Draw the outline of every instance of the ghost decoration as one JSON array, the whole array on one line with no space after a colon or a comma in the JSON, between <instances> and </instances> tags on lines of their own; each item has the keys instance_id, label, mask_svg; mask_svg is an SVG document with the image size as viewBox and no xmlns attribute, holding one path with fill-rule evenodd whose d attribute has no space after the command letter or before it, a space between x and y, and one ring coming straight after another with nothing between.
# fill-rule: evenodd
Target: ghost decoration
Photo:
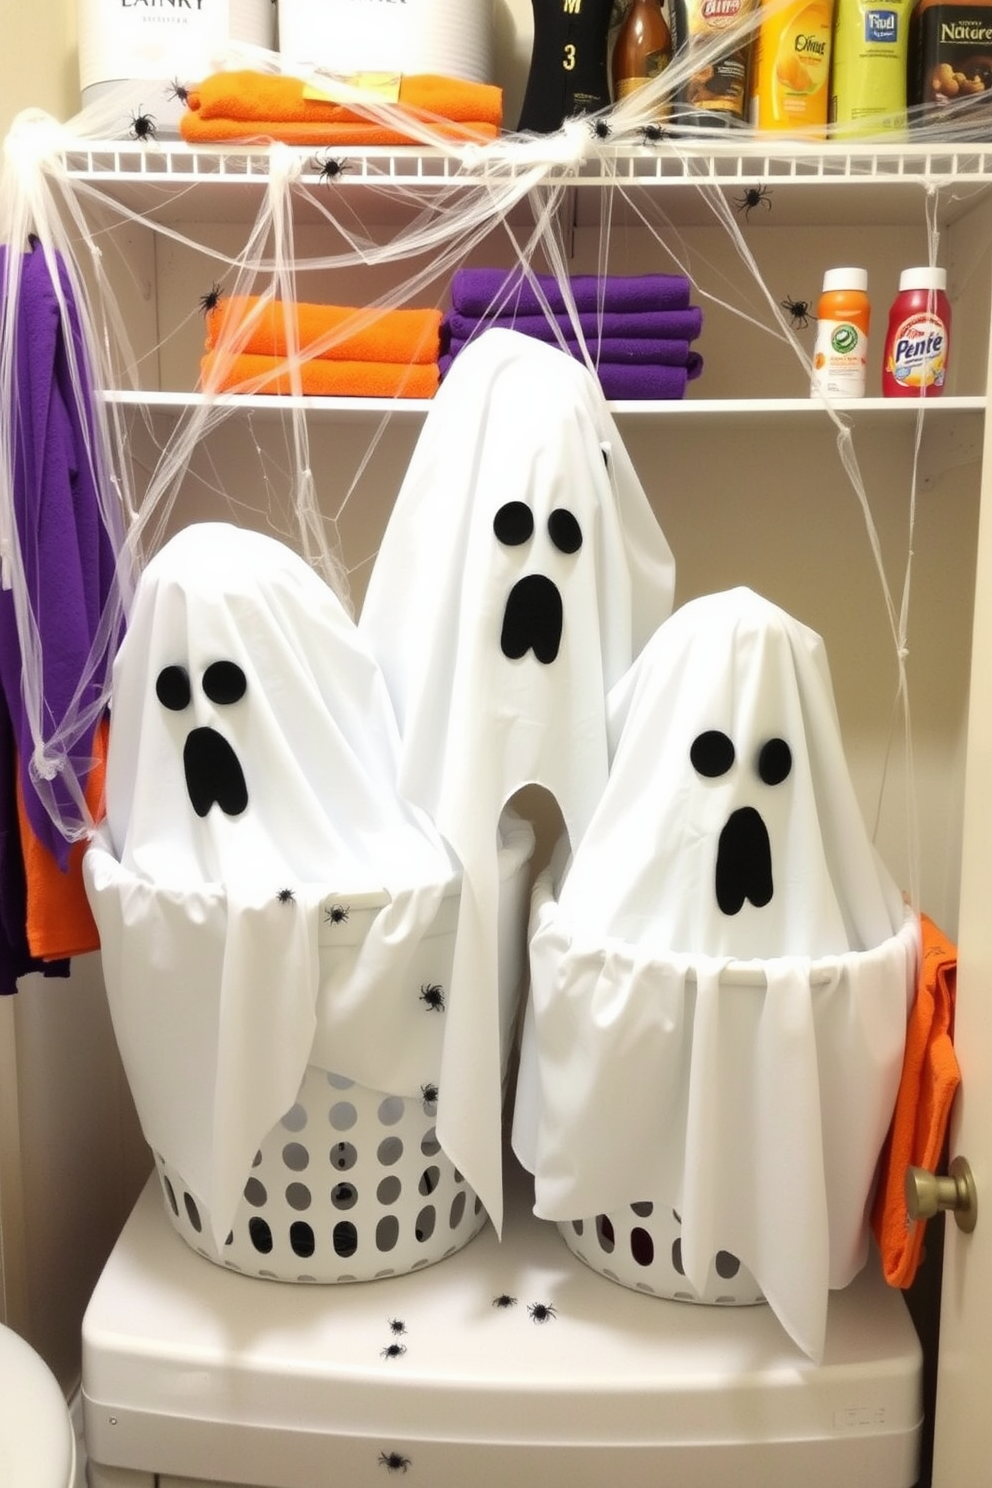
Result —
<instances>
[{"instance_id":1,"label":"ghost decoration","mask_svg":"<svg viewBox=\"0 0 992 1488\"><path fill-rule=\"evenodd\" d=\"M292 1104L316 1048L328 1069L374 1088L411 1096L440 1074L441 1021L425 1016L409 974L410 961L457 881L457 869L430 822L397 795L398 734L381 673L335 594L301 558L273 539L218 522L180 531L149 563L138 585L129 630L114 664L105 825L84 858L87 889L96 920L115 1034L147 1141L207 1207L216 1245L221 1247L260 1141ZM362 943L336 955L317 950L319 932L358 901L382 903Z\"/></svg>"},{"instance_id":2,"label":"ghost decoration","mask_svg":"<svg viewBox=\"0 0 992 1488\"><path fill-rule=\"evenodd\" d=\"M463 883L442 1074L445 1099L437 1124L441 1145L482 1198L498 1229L501 1216L501 1081L506 1063L507 1010L497 1005L496 872L501 812L519 787L536 782L556 797L572 842L580 840L608 777L605 696L672 607L674 562L592 372L563 352L516 332L493 328L460 354L431 406L377 556L358 626L383 669L401 731L400 790L430 815L462 866Z\"/></svg>"},{"instance_id":3,"label":"ghost decoration","mask_svg":"<svg viewBox=\"0 0 992 1488\"><path fill-rule=\"evenodd\" d=\"M535 889L530 940L531 975L513 1125L513 1148L535 1178L536 1213L560 1223L651 1200L678 1214L684 1275L702 1296L715 1255L731 1254L745 1266L791 1336L815 1360L822 1355L828 1291L851 1282L867 1256L866 1206L897 1090L918 954L918 924L867 838L847 769L824 647L817 634L743 587L688 603L664 623L610 697L612 773L593 820L569 862L563 845Z\"/></svg>"}]
</instances>

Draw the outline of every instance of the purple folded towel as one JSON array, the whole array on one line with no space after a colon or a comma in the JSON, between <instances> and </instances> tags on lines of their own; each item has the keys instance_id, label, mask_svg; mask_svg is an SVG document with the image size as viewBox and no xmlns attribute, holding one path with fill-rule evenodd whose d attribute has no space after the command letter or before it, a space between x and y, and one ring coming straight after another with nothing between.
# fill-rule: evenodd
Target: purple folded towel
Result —
<instances>
[{"instance_id":1,"label":"purple folded towel","mask_svg":"<svg viewBox=\"0 0 992 1488\"><path fill-rule=\"evenodd\" d=\"M662 339L693 340L701 333L702 309L696 305L682 309L635 312L579 312L578 326L590 347L601 338L623 338L629 340L657 340ZM445 315L442 325L442 336L450 336L451 340L465 341L487 328L515 329L521 333L552 343L557 340L555 325L567 338L576 339L575 324L566 312L558 313L551 322L544 314L470 315L452 311Z\"/></svg>"},{"instance_id":2,"label":"purple folded towel","mask_svg":"<svg viewBox=\"0 0 992 1488\"><path fill-rule=\"evenodd\" d=\"M681 399L684 395L687 383L700 375L704 363L699 353L690 351L684 365L630 364L600 362L596 371L604 396L610 400L668 401ZM450 354L444 354L438 359L442 378L449 372L455 357Z\"/></svg>"},{"instance_id":3,"label":"purple folded towel","mask_svg":"<svg viewBox=\"0 0 992 1488\"><path fill-rule=\"evenodd\" d=\"M647 274L636 276L574 275L568 283L578 312L650 312L685 309L689 307L690 283L684 275ZM531 282L522 278L522 271L485 267L467 267L456 271L451 282L452 309L463 315L512 317L518 313L533 314L543 313L544 308ZM556 315L567 313L566 301L558 280L553 275L537 275L536 279L542 290L552 313Z\"/></svg>"},{"instance_id":4,"label":"purple folded towel","mask_svg":"<svg viewBox=\"0 0 992 1488\"><path fill-rule=\"evenodd\" d=\"M646 364L685 366L690 353L689 340L610 337L599 340L589 338L586 344L593 363ZM490 328L488 322L479 322L475 336L441 338L445 351L455 356L486 330ZM580 344L576 338L565 335L565 345L571 354L579 359L584 359ZM546 337L535 338L556 346L562 344L553 333Z\"/></svg>"}]
</instances>

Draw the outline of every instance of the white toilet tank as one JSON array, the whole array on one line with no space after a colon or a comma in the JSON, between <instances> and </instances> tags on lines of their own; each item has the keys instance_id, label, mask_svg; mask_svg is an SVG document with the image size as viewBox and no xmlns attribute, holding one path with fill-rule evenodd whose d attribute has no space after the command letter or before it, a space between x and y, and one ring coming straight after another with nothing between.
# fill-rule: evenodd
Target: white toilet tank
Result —
<instances>
[{"instance_id":1,"label":"white toilet tank","mask_svg":"<svg viewBox=\"0 0 992 1488\"><path fill-rule=\"evenodd\" d=\"M75 1439L66 1402L56 1379L43 1361L27 1343L9 1328L0 1324L0 1483L18 1488L72 1488L75 1476Z\"/></svg>"}]
</instances>

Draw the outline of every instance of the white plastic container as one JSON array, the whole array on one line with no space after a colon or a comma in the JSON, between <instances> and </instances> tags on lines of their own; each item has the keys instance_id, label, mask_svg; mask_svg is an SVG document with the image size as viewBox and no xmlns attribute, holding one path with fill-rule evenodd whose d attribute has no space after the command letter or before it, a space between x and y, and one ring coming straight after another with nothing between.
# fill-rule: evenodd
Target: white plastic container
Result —
<instances>
[{"instance_id":1,"label":"white plastic container","mask_svg":"<svg viewBox=\"0 0 992 1488\"><path fill-rule=\"evenodd\" d=\"M278 0L278 45L287 66L302 62L344 75L364 70L416 74L432 73L477 82L494 82L493 0L406 0L403 5L383 4L381 0Z\"/></svg>"},{"instance_id":2,"label":"white plastic container","mask_svg":"<svg viewBox=\"0 0 992 1488\"><path fill-rule=\"evenodd\" d=\"M174 80L186 87L219 68L230 43L237 43L272 50L276 44L273 0L77 0L80 89L84 108L96 102L118 83L145 80L162 85L150 91L141 106L154 117L158 132L167 131L176 124L184 106L181 98L170 97L169 83Z\"/></svg>"},{"instance_id":3,"label":"white plastic container","mask_svg":"<svg viewBox=\"0 0 992 1488\"><path fill-rule=\"evenodd\" d=\"M488 1220L478 1196L442 1150L434 1126L443 1091L427 1085L413 1098L364 1087L327 1069L331 1054L318 1037L295 1103L262 1139L224 1246L219 1249L212 1242L209 1210L180 1174L155 1153L156 1169L170 1223L191 1247L213 1263L263 1280L329 1284L368 1281L405 1274L442 1260L467 1245ZM499 862L500 1027L503 1051L509 1051L523 971L527 901L534 833L528 822L506 813ZM428 979L446 985L453 955L460 897L457 882L413 960L413 981ZM322 914L319 943L326 973L335 958L361 942L386 899L384 895L349 900L347 921L332 926L328 913Z\"/></svg>"}]
</instances>

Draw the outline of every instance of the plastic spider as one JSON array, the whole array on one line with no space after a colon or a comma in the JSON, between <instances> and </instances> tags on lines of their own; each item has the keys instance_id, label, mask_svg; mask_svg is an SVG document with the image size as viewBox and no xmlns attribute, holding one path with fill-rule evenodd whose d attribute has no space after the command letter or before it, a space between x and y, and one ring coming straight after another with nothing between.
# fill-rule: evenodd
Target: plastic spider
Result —
<instances>
[{"instance_id":1,"label":"plastic spider","mask_svg":"<svg viewBox=\"0 0 992 1488\"><path fill-rule=\"evenodd\" d=\"M316 159L313 163L319 174L318 179L328 184L346 172L355 169L354 162L342 159L328 158L322 159Z\"/></svg>"},{"instance_id":2,"label":"plastic spider","mask_svg":"<svg viewBox=\"0 0 992 1488\"><path fill-rule=\"evenodd\" d=\"M329 923L336 924L346 923L349 918L349 908L340 904L336 903L325 909L325 918Z\"/></svg>"},{"instance_id":3,"label":"plastic spider","mask_svg":"<svg viewBox=\"0 0 992 1488\"><path fill-rule=\"evenodd\" d=\"M435 1107L437 1103L439 1093L437 1084L430 1082L421 1086L422 1103L426 1111L430 1107Z\"/></svg>"},{"instance_id":4,"label":"plastic spider","mask_svg":"<svg viewBox=\"0 0 992 1488\"><path fill-rule=\"evenodd\" d=\"M643 145L656 144L668 138L670 132L657 123L649 122L641 129L641 141Z\"/></svg>"},{"instance_id":5,"label":"plastic spider","mask_svg":"<svg viewBox=\"0 0 992 1488\"><path fill-rule=\"evenodd\" d=\"M528 1305L528 1313L534 1322L543 1324L549 1320L556 1318L557 1314L554 1303L536 1303Z\"/></svg>"},{"instance_id":6,"label":"plastic spider","mask_svg":"<svg viewBox=\"0 0 992 1488\"><path fill-rule=\"evenodd\" d=\"M277 896L278 903L295 903L295 891L291 888L287 887L279 890Z\"/></svg>"},{"instance_id":7,"label":"plastic spider","mask_svg":"<svg viewBox=\"0 0 992 1488\"><path fill-rule=\"evenodd\" d=\"M426 984L421 987L420 999L430 1011L444 1011L444 995L442 987L437 984Z\"/></svg>"},{"instance_id":8,"label":"plastic spider","mask_svg":"<svg viewBox=\"0 0 992 1488\"><path fill-rule=\"evenodd\" d=\"M406 1353L406 1346L399 1343L391 1343L385 1347L380 1351L383 1358L392 1359L400 1357Z\"/></svg>"},{"instance_id":9,"label":"plastic spider","mask_svg":"<svg viewBox=\"0 0 992 1488\"><path fill-rule=\"evenodd\" d=\"M790 317L793 327L804 329L808 327L811 316L810 302L806 300L796 300L789 297L780 302L781 307Z\"/></svg>"},{"instance_id":10,"label":"plastic spider","mask_svg":"<svg viewBox=\"0 0 992 1488\"><path fill-rule=\"evenodd\" d=\"M501 1309L508 1309L517 1305L518 1299L507 1293L501 1293L494 1298L492 1302L493 1307Z\"/></svg>"},{"instance_id":11,"label":"plastic spider","mask_svg":"<svg viewBox=\"0 0 992 1488\"><path fill-rule=\"evenodd\" d=\"M129 134L132 139L145 142L156 138L155 115L140 113L132 115L132 120Z\"/></svg>"},{"instance_id":12,"label":"plastic spider","mask_svg":"<svg viewBox=\"0 0 992 1488\"><path fill-rule=\"evenodd\" d=\"M590 120L590 130L594 138L602 142L604 142L610 138L612 134L612 129L608 121L600 115Z\"/></svg>"},{"instance_id":13,"label":"plastic spider","mask_svg":"<svg viewBox=\"0 0 992 1488\"><path fill-rule=\"evenodd\" d=\"M178 100L184 105L188 104L189 91L187 87L180 83L178 79L173 79L169 85L167 93L167 98L171 100Z\"/></svg>"},{"instance_id":14,"label":"plastic spider","mask_svg":"<svg viewBox=\"0 0 992 1488\"><path fill-rule=\"evenodd\" d=\"M401 1472L405 1473L411 1464L411 1459L395 1451L387 1453L382 1451L379 1455L379 1465L385 1466L389 1472Z\"/></svg>"},{"instance_id":15,"label":"plastic spider","mask_svg":"<svg viewBox=\"0 0 992 1488\"><path fill-rule=\"evenodd\" d=\"M734 205L737 210L744 212L745 219L749 221L750 211L760 204L769 209L771 208L770 195L770 188L764 185L745 189L741 196L734 199Z\"/></svg>"},{"instance_id":16,"label":"plastic spider","mask_svg":"<svg viewBox=\"0 0 992 1488\"><path fill-rule=\"evenodd\" d=\"M217 308L223 293L221 287L215 283L209 292L201 296L199 301L200 309L204 315Z\"/></svg>"},{"instance_id":17,"label":"plastic spider","mask_svg":"<svg viewBox=\"0 0 992 1488\"><path fill-rule=\"evenodd\" d=\"M389 1329L394 1335L399 1336L405 1334L407 1331L405 1323L401 1319L395 1318L389 1318L387 1321Z\"/></svg>"}]
</instances>

